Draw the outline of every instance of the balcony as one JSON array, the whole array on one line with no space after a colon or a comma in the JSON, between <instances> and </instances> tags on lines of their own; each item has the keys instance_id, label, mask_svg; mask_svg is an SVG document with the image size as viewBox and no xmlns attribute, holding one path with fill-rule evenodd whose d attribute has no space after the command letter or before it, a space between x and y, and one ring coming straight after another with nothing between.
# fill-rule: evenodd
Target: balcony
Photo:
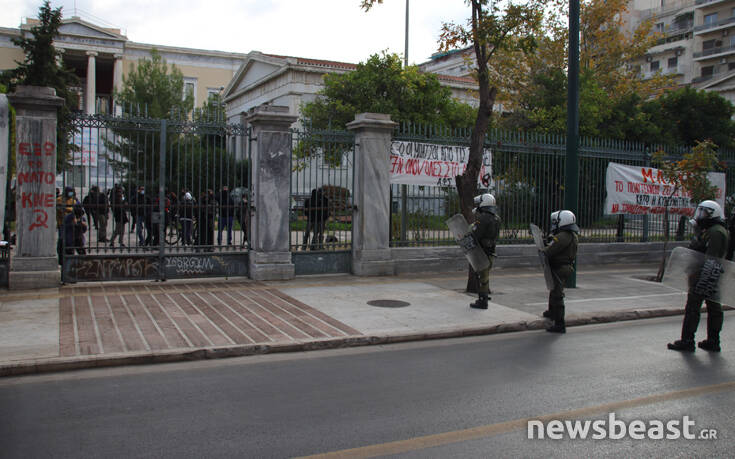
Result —
<instances>
[{"instance_id":1,"label":"balcony","mask_svg":"<svg viewBox=\"0 0 735 459\"><path fill-rule=\"evenodd\" d=\"M707 58L719 57L735 53L735 47L731 44L729 45L712 48L700 52L696 52L692 55L694 60L701 60Z\"/></svg>"},{"instance_id":2,"label":"balcony","mask_svg":"<svg viewBox=\"0 0 735 459\"><path fill-rule=\"evenodd\" d=\"M705 5L710 6L715 4L722 3L726 2L731 0L696 0L696 5L700 7Z\"/></svg>"},{"instance_id":3,"label":"balcony","mask_svg":"<svg viewBox=\"0 0 735 459\"><path fill-rule=\"evenodd\" d=\"M694 27L694 33L697 34L713 31L724 28L731 25L731 24L735 24L735 15L734 17L730 17L722 20L711 23L701 25Z\"/></svg>"}]
</instances>

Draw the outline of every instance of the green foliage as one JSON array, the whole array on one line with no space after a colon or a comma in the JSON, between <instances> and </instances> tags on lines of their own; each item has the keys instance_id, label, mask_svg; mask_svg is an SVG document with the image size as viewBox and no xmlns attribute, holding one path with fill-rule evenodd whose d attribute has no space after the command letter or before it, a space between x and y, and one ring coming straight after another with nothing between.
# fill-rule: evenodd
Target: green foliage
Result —
<instances>
[{"instance_id":1,"label":"green foliage","mask_svg":"<svg viewBox=\"0 0 735 459\"><path fill-rule=\"evenodd\" d=\"M174 65L169 65L154 48L151 52L151 59L143 59L139 60L136 68L123 79L123 86L121 92L115 92L114 97L122 106L123 114L136 116L144 114L152 118L167 119L173 117L185 118L191 111L193 107L193 94L184 94L184 81L182 72Z\"/></svg>"},{"instance_id":2,"label":"green foliage","mask_svg":"<svg viewBox=\"0 0 735 459\"><path fill-rule=\"evenodd\" d=\"M337 128L341 129L354 118L357 113L369 112L390 114L394 121L407 121L432 125L452 127L466 127L471 125L472 108L451 99L450 89L442 86L434 75L422 73L414 66L403 68L399 57L395 54L373 54L367 61L359 63L355 71L342 74L329 74L324 77L324 88L316 100L301 106L302 123L309 128L318 129Z\"/></svg>"},{"instance_id":3,"label":"green foliage","mask_svg":"<svg viewBox=\"0 0 735 459\"><path fill-rule=\"evenodd\" d=\"M735 106L717 93L685 87L674 91L667 92L655 100L647 102L643 105L643 111L649 115L659 130L658 142L673 145L695 146L699 142L709 139L720 147L733 147L735 143L735 122L731 119L735 111Z\"/></svg>"},{"instance_id":4,"label":"green foliage","mask_svg":"<svg viewBox=\"0 0 735 459\"><path fill-rule=\"evenodd\" d=\"M61 54L54 49L53 42L54 38L58 36L62 17L61 8L51 9L49 1L46 0L39 9L38 24L31 28L29 37L13 38L13 43L21 48L25 55L25 60L14 69L9 70L0 74L0 84L7 86L9 92L13 92L18 85L51 87L55 89L57 96L63 98L64 104L58 109L57 124L57 173L63 171L66 167L69 154L77 148L71 142L74 131L72 124L73 111L78 105L78 97L70 88L79 84L76 76L71 70L64 68L59 64Z\"/></svg>"},{"instance_id":5,"label":"green foliage","mask_svg":"<svg viewBox=\"0 0 735 459\"><path fill-rule=\"evenodd\" d=\"M692 203L697 203L707 199L715 199L716 187L710 183L707 174L723 168L718 159L717 146L711 141L707 140L698 143L679 160L672 161L666 158L666 154L662 149L653 154L654 163L663 173L667 181L673 185L672 196L678 191L689 193Z\"/></svg>"}]
</instances>

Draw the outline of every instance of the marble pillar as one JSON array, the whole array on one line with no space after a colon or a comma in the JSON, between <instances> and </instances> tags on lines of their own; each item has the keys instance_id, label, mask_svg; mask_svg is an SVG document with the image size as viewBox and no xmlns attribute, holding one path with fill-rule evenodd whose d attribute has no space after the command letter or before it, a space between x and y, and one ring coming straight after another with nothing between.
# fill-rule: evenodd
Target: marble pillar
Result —
<instances>
[{"instance_id":1,"label":"marble pillar","mask_svg":"<svg viewBox=\"0 0 735 459\"><path fill-rule=\"evenodd\" d=\"M357 208L353 216L352 268L353 274L362 276L395 274L395 264L391 256L390 241L390 154L392 132L397 123L391 121L390 115L370 113L356 114L355 120L347 124L347 129L355 131L354 201Z\"/></svg>"},{"instance_id":2,"label":"marble pillar","mask_svg":"<svg viewBox=\"0 0 735 459\"><path fill-rule=\"evenodd\" d=\"M56 205L55 188L57 145L57 109L63 104L63 100L57 96L53 88L30 86L20 86L8 97L16 112L16 136L15 151L17 184L16 189L16 226L17 244L10 268L9 285L11 289L28 289L56 287L60 284L60 273L56 251Z\"/></svg>"},{"instance_id":3,"label":"marble pillar","mask_svg":"<svg viewBox=\"0 0 735 459\"><path fill-rule=\"evenodd\" d=\"M2 230L5 219L5 211L7 175L9 168L9 152L8 137L10 132L9 121L9 108L6 94L0 94L0 240L2 240Z\"/></svg>"},{"instance_id":4,"label":"marble pillar","mask_svg":"<svg viewBox=\"0 0 735 459\"><path fill-rule=\"evenodd\" d=\"M113 89L115 93L120 92L123 86L123 55L116 54L114 55L113 78ZM113 114L116 116L122 116L122 107L118 107L117 100L113 100Z\"/></svg>"},{"instance_id":5,"label":"marble pillar","mask_svg":"<svg viewBox=\"0 0 735 459\"><path fill-rule=\"evenodd\" d=\"M253 139L251 157L251 190L254 209L251 218L250 252L249 256L250 278L258 280L282 280L294 278L295 272L289 245L289 230L291 143L290 127L298 118L289 114L288 107L272 106L260 106L249 110L245 120L251 125Z\"/></svg>"},{"instance_id":6,"label":"marble pillar","mask_svg":"<svg viewBox=\"0 0 735 459\"><path fill-rule=\"evenodd\" d=\"M92 51L88 51L87 54L88 58L86 83L85 94L85 106L86 114L91 115L96 114L96 57L99 53Z\"/></svg>"}]
</instances>

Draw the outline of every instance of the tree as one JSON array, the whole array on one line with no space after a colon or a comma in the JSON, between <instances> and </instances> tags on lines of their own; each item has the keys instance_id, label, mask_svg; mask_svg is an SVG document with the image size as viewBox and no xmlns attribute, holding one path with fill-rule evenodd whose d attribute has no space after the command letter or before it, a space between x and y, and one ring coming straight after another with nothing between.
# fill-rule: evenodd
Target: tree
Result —
<instances>
[{"instance_id":1,"label":"tree","mask_svg":"<svg viewBox=\"0 0 735 459\"><path fill-rule=\"evenodd\" d=\"M471 17L466 24L444 23L440 36L440 50L445 51L472 46L475 60L475 74L479 88L479 103L470 139L470 149L467 166L462 174L455 177L462 213L468 221L474 221L472 210L474 197L477 193L478 176L481 169L486 134L490 123L497 94L500 86L497 79L492 79L491 64L494 55L508 55L513 53L528 54L535 50L544 15L544 8L549 0L528 0L520 4L510 1L501 5L493 1L483 0L465 0L471 8ZM476 291L475 277L470 270L468 281L468 291ZM362 0L361 7L366 10L383 0Z\"/></svg>"},{"instance_id":2,"label":"tree","mask_svg":"<svg viewBox=\"0 0 735 459\"><path fill-rule=\"evenodd\" d=\"M649 115L659 130L658 142L672 145L693 146L700 142L708 139L720 147L735 147L735 122L731 119L735 111L735 106L717 93L685 87L674 91L668 91L656 99L646 102L643 106L643 111Z\"/></svg>"},{"instance_id":3,"label":"tree","mask_svg":"<svg viewBox=\"0 0 735 459\"><path fill-rule=\"evenodd\" d=\"M452 99L450 90L442 86L434 75L421 73L416 66L402 67L400 58L395 54L372 55L364 62L359 63L354 71L342 74L327 74L324 78L324 87L315 101L304 104L301 108L302 123L308 128L319 129L326 129L330 127L342 128L353 119L357 113L370 112L390 114L394 121L403 121L434 126L459 127L467 127L471 122L468 117L471 107Z\"/></svg>"},{"instance_id":4,"label":"tree","mask_svg":"<svg viewBox=\"0 0 735 459\"><path fill-rule=\"evenodd\" d=\"M65 103L58 109L57 122L57 173L64 170L70 152L77 149L71 142L74 131L72 124L73 109L78 108L78 96L70 88L78 84L78 79L72 71L63 67L61 63L61 54L53 47L53 41L59 34L62 16L62 8L51 9L49 1L46 0L39 9L38 24L31 28L30 36L12 39L13 43L21 48L26 56L24 62L17 62L17 67L0 74L0 82L8 87L9 92L13 92L18 85L53 87L57 96L61 97Z\"/></svg>"}]
</instances>

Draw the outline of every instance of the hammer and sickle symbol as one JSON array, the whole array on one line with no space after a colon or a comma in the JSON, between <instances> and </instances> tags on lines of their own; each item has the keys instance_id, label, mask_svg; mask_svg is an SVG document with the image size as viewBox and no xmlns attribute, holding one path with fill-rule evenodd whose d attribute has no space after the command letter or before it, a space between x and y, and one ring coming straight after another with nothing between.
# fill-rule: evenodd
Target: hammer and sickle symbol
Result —
<instances>
[{"instance_id":1,"label":"hammer and sickle symbol","mask_svg":"<svg viewBox=\"0 0 735 459\"><path fill-rule=\"evenodd\" d=\"M47 222L48 220L48 215L46 211L41 209L35 209L33 214L36 214L36 221L29 226L29 231L31 231L35 228L40 227L48 228Z\"/></svg>"}]
</instances>

